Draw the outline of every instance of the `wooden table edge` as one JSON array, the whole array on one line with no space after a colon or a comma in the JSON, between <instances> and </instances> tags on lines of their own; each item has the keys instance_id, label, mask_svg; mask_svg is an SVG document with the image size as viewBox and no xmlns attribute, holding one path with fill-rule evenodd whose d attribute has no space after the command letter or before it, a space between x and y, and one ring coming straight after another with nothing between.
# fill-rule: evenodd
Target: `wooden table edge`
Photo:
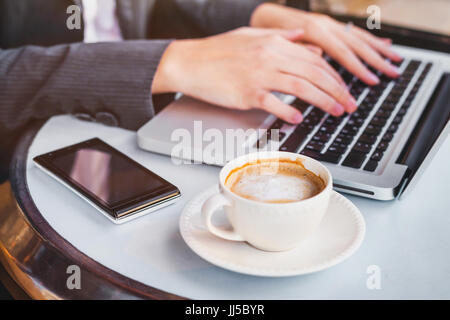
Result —
<instances>
[{"instance_id":1,"label":"wooden table edge","mask_svg":"<svg viewBox=\"0 0 450 320\"><path fill-rule=\"evenodd\" d=\"M26 174L28 150L43 123L39 123L27 130L16 147L10 169L10 183L5 183L0 186L0 192L6 200L0 204L0 261L11 276L24 290L32 299L155 299L159 300L184 298L146 285L114 271L94 260L80 251L55 231L43 217L35 205L28 189ZM74 265L80 268L81 289L74 288L70 289L67 284L72 273L68 272L68 267Z\"/></svg>"}]
</instances>

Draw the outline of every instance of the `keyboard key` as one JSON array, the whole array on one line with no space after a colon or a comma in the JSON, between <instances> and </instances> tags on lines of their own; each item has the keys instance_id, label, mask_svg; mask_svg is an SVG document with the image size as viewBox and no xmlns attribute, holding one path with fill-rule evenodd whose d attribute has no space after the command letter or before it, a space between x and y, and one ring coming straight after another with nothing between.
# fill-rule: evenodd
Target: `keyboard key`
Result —
<instances>
[{"instance_id":1,"label":"keyboard key","mask_svg":"<svg viewBox=\"0 0 450 320\"><path fill-rule=\"evenodd\" d=\"M311 110L311 112L307 115L313 117L318 117L320 120L325 114L325 112L317 108L313 108L313 110Z\"/></svg>"},{"instance_id":2,"label":"keyboard key","mask_svg":"<svg viewBox=\"0 0 450 320\"><path fill-rule=\"evenodd\" d=\"M355 99L360 96L360 95L365 88L364 87L360 87L353 85L351 89L350 88L350 93L354 98L355 96Z\"/></svg>"},{"instance_id":3,"label":"keyboard key","mask_svg":"<svg viewBox=\"0 0 450 320\"><path fill-rule=\"evenodd\" d=\"M278 124L277 123L278 119L271 127L271 128L264 133L256 143L255 146L257 149L264 148L267 144L268 140L277 141L279 142L283 140L286 135L286 133L282 132L277 128Z\"/></svg>"},{"instance_id":4,"label":"keyboard key","mask_svg":"<svg viewBox=\"0 0 450 320\"><path fill-rule=\"evenodd\" d=\"M339 71L341 68L340 64L336 61L330 58L329 59L329 64L337 71Z\"/></svg>"},{"instance_id":5,"label":"keyboard key","mask_svg":"<svg viewBox=\"0 0 450 320\"><path fill-rule=\"evenodd\" d=\"M286 140L280 148L280 151L283 151L296 152L297 150L307 137L310 131L305 127L301 125L299 125L294 131Z\"/></svg>"},{"instance_id":6,"label":"keyboard key","mask_svg":"<svg viewBox=\"0 0 450 320\"><path fill-rule=\"evenodd\" d=\"M334 133L337 127L338 126L330 125L323 125L319 128L319 132L327 133L331 134Z\"/></svg>"},{"instance_id":7,"label":"keyboard key","mask_svg":"<svg viewBox=\"0 0 450 320\"><path fill-rule=\"evenodd\" d=\"M340 133L350 136L355 136L359 129L359 127L354 126L350 126L346 125L341 131Z\"/></svg>"},{"instance_id":8,"label":"keyboard key","mask_svg":"<svg viewBox=\"0 0 450 320\"><path fill-rule=\"evenodd\" d=\"M377 151L384 151L388 148L389 144L389 142L383 141L382 141L378 144L377 149Z\"/></svg>"},{"instance_id":9,"label":"keyboard key","mask_svg":"<svg viewBox=\"0 0 450 320\"><path fill-rule=\"evenodd\" d=\"M334 117L330 116L326 119L325 124L328 125L333 125L337 126L341 123L343 119L339 117Z\"/></svg>"},{"instance_id":10,"label":"keyboard key","mask_svg":"<svg viewBox=\"0 0 450 320\"><path fill-rule=\"evenodd\" d=\"M305 149L317 151L319 152L324 148L325 144L324 142L318 141L311 141L306 145Z\"/></svg>"},{"instance_id":11,"label":"keyboard key","mask_svg":"<svg viewBox=\"0 0 450 320\"><path fill-rule=\"evenodd\" d=\"M310 105L306 102L299 99L296 99L292 104L292 106L296 108L303 113L304 113L309 106Z\"/></svg>"},{"instance_id":12,"label":"keyboard key","mask_svg":"<svg viewBox=\"0 0 450 320\"><path fill-rule=\"evenodd\" d=\"M278 119L270 126L269 131L272 129L281 129L281 128L286 122L280 119Z\"/></svg>"},{"instance_id":13,"label":"keyboard key","mask_svg":"<svg viewBox=\"0 0 450 320\"><path fill-rule=\"evenodd\" d=\"M367 112L363 110L358 109L358 110L351 114L351 119L366 119L369 113L370 112Z\"/></svg>"},{"instance_id":14,"label":"keyboard key","mask_svg":"<svg viewBox=\"0 0 450 320\"><path fill-rule=\"evenodd\" d=\"M360 142L358 142L354 145L353 150L355 151L366 154L370 152L372 148L373 147L369 144L364 143Z\"/></svg>"},{"instance_id":15,"label":"keyboard key","mask_svg":"<svg viewBox=\"0 0 450 320\"><path fill-rule=\"evenodd\" d=\"M397 116L404 116L406 114L407 110L403 108L400 108L400 109L397 114Z\"/></svg>"},{"instance_id":16,"label":"keyboard key","mask_svg":"<svg viewBox=\"0 0 450 320\"><path fill-rule=\"evenodd\" d=\"M364 134L373 135L377 135L381 132L382 128L381 126L377 126L370 124L365 128Z\"/></svg>"},{"instance_id":17,"label":"keyboard key","mask_svg":"<svg viewBox=\"0 0 450 320\"><path fill-rule=\"evenodd\" d=\"M340 154L342 155L347 150L347 146L339 145L335 146L331 145L328 149L327 152L330 152L336 154Z\"/></svg>"},{"instance_id":18,"label":"keyboard key","mask_svg":"<svg viewBox=\"0 0 450 320\"><path fill-rule=\"evenodd\" d=\"M339 162L342 156L343 155L334 154L330 152L325 152L327 153L322 154L319 152L312 150L306 149L299 153L301 153L301 154L315 159L319 161L323 161L331 163L335 163L335 164Z\"/></svg>"},{"instance_id":19,"label":"keyboard key","mask_svg":"<svg viewBox=\"0 0 450 320\"><path fill-rule=\"evenodd\" d=\"M385 110L381 109L377 111L375 115L377 117L384 118L386 119L390 117L391 113L391 111L389 110Z\"/></svg>"},{"instance_id":20,"label":"keyboard key","mask_svg":"<svg viewBox=\"0 0 450 320\"><path fill-rule=\"evenodd\" d=\"M391 124L388 129L388 132L395 133L398 129L398 125L396 124Z\"/></svg>"},{"instance_id":21,"label":"keyboard key","mask_svg":"<svg viewBox=\"0 0 450 320\"><path fill-rule=\"evenodd\" d=\"M389 111L391 111L395 109L396 105L397 104L390 102L386 102L386 101L381 105L380 110Z\"/></svg>"},{"instance_id":22,"label":"keyboard key","mask_svg":"<svg viewBox=\"0 0 450 320\"><path fill-rule=\"evenodd\" d=\"M387 86L392 80L393 79L383 74L379 76L380 83L378 84L381 85L385 85Z\"/></svg>"},{"instance_id":23,"label":"keyboard key","mask_svg":"<svg viewBox=\"0 0 450 320\"><path fill-rule=\"evenodd\" d=\"M273 140L271 141L276 141L281 142L284 138L286 135L286 133L281 131L277 129L271 129L268 133L268 139ZM277 132L271 131L273 130L277 130Z\"/></svg>"},{"instance_id":24,"label":"keyboard key","mask_svg":"<svg viewBox=\"0 0 450 320\"><path fill-rule=\"evenodd\" d=\"M373 125L379 126L383 126L385 125L387 120L384 118L374 116L371 121L370 124Z\"/></svg>"},{"instance_id":25,"label":"keyboard key","mask_svg":"<svg viewBox=\"0 0 450 320\"><path fill-rule=\"evenodd\" d=\"M375 171L378 165L378 162L377 161L369 160L366 164L364 168L365 171L369 171L371 172Z\"/></svg>"},{"instance_id":26,"label":"keyboard key","mask_svg":"<svg viewBox=\"0 0 450 320\"><path fill-rule=\"evenodd\" d=\"M372 155L371 158L371 160L378 161L380 161L383 156L383 151L377 149Z\"/></svg>"},{"instance_id":27,"label":"keyboard key","mask_svg":"<svg viewBox=\"0 0 450 320\"><path fill-rule=\"evenodd\" d=\"M358 141L359 141L363 143L369 144L371 145L376 142L377 138L377 136L375 135L364 134L362 135L361 135Z\"/></svg>"},{"instance_id":28,"label":"keyboard key","mask_svg":"<svg viewBox=\"0 0 450 320\"><path fill-rule=\"evenodd\" d=\"M319 160L319 161L323 161L336 164L339 162L342 157L342 155L327 151L323 154L320 155Z\"/></svg>"},{"instance_id":29,"label":"keyboard key","mask_svg":"<svg viewBox=\"0 0 450 320\"><path fill-rule=\"evenodd\" d=\"M321 154L320 153L320 152L308 149L305 149L301 151L300 154L310 157L314 159L318 160Z\"/></svg>"},{"instance_id":30,"label":"keyboard key","mask_svg":"<svg viewBox=\"0 0 450 320\"><path fill-rule=\"evenodd\" d=\"M360 168L362 164L366 158L366 154L365 154L358 152L352 150L347 156L345 160L343 161L342 165L349 167L356 168Z\"/></svg>"},{"instance_id":31,"label":"keyboard key","mask_svg":"<svg viewBox=\"0 0 450 320\"><path fill-rule=\"evenodd\" d=\"M350 118L346 125L347 126L361 127L362 125L365 121L365 119L359 118L354 119L353 117L351 118Z\"/></svg>"},{"instance_id":32,"label":"keyboard key","mask_svg":"<svg viewBox=\"0 0 450 320\"><path fill-rule=\"evenodd\" d=\"M414 101L414 96L412 95L408 95L408 96L405 100L402 106L402 108L409 109L410 105L411 106L413 99Z\"/></svg>"},{"instance_id":33,"label":"keyboard key","mask_svg":"<svg viewBox=\"0 0 450 320\"><path fill-rule=\"evenodd\" d=\"M353 139L353 136L348 136L343 134L339 134L335 139L333 143L345 144L346 145L350 144Z\"/></svg>"},{"instance_id":34,"label":"keyboard key","mask_svg":"<svg viewBox=\"0 0 450 320\"><path fill-rule=\"evenodd\" d=\"M385 99L383 103L384 105L384 103L389 104L391 104L395 106L396 105L398 101L398 97L396 97L393 95L388 95Z\"/></svg>"},{"instance_id":35,"label":"keyboard key","mask_svg":"<svg viewBox=\"0 0 450 320\"><path fill-rule=\"evenodd\" d=\"M308 115L304 120L302 123L306 125L310 125L314 126L318 124L320 121L320 117L309 114Z\"/></svg>"},{"instance_id":36,"label":"keyboard key","mask_svg":"<svg viewBox=\"0 0 450 320\"><path fill-rule=\"evenodd\" d=\"M394 124L398 124L396 125L400 124L403 118L402 116L396 115L393 120L392 123Z\"/></svg>"},{"instance_id":37,"label":"keyboard key","mask_svg":"<svg viewBox=\"0 0 450 320\"><path fill-rule=\"evenodd\" d=\"M330 138L332 135L330 133L322 132L319 131L314 135L312 139L315 141L317 141L328 142Z\"/></svg>"},{"instance_id":38,"label":"keyboard key","mask_svg":"<svg viewBox=\"0 0 450 320\"><path fill-rule=\"evenodd\" d=\"M390 142L393 138L393 134L389 132L386 132L382 138L382 141L386 142Z\"/></svg>"},{"instance_id":39,"label":"keyboard key","mask_svg":"<svg viewBox=\"0 0 450 320\"><path fill-rule=\"evenodd\" d=\"M346 70L345 70L343 74L341 76L345 83L348 84L350 83L353 78L353 75Z\"/></svg>"}]
</instances>

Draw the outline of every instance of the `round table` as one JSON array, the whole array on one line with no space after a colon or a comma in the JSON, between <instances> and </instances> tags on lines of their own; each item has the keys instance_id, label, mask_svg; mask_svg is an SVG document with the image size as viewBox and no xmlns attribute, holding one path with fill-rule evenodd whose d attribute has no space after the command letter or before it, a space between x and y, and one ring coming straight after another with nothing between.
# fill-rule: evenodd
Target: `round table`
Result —
<instances>
[{"instance_id":1,"label":"round table","mask_svg":"<svg viewBox=\"0 0 450 320\"><path fill-rule=\"evenodd\" d=\"M450 218L450 203L446 189L450 176L450 138L445 142L408 198L400 201L382 202L346 195L363 213L367 225L366 237L360 249L346 261L325 271L303 276L280 278L265 278L239 274L219 268L201 259L186 246L178 230L178 220L184 205L197 194L217 182L219 167L195 164L175 165L169 157L140 150L136 144L136 132L81 121L69 116L59 116L51 119L44 126L29 130L21 141L15 154L11 170L11 192L8 204L0 206L0 229L1 259L15 279L33 298L76 298L177 299L182 298L207 299L370 299L450 298ZM94 137L99 137L143 165L179 187L183 195L179 202L156 212L122 225L113 224L73 193L35 167L31 161L34 156ZM80 267L81 289L67 287L67 282L72 274L68 268L74 265ZM374 287L369 284L374 269L378 271L380 285ZM3 185L1 192L7 191L8 186Z\"/></svg>"}]
</instances>

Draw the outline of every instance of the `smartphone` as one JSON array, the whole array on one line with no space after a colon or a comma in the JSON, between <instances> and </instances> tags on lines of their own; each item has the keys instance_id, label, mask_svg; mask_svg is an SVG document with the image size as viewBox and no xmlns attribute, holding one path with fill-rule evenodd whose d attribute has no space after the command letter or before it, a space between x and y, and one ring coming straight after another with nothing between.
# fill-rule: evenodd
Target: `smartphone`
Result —
<instances>
[{"instance_id":1,"label":"smartphone","mask_svg":"<svg viewBox=\"0 0 450 320\"><path fill-rule=\"evenodd\" d=\"M38 156L33 159L36 165L45 172L76 193L106 216L109 220L117 224L126 222L174 203L181 195L178 188L125 155L98 138L89 140Z\"/></svg>"}]
</instances>

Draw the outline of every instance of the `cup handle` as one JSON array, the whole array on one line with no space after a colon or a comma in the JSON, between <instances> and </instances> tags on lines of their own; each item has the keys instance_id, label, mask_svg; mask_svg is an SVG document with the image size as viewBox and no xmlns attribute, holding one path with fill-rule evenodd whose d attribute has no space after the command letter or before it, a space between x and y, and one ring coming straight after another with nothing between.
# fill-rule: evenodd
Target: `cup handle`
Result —
<instances>
[{"instance_id":1,"label":"cup handle","mask_svg":"<svg viewBox=\"0 0 450 320\"><path fill-rule=\"evenodd\" d=\"M218 237L228 240L235 241L245 241L242 237L232 230L228 230L214 226L211 221L213 215L218 208L225 206L230 206L231 204L229 200L221 193L217 193L206 200L201 209L202 213L203 220L206 225L208 230L213 234Z\"/></svg>"}]
</instances>

